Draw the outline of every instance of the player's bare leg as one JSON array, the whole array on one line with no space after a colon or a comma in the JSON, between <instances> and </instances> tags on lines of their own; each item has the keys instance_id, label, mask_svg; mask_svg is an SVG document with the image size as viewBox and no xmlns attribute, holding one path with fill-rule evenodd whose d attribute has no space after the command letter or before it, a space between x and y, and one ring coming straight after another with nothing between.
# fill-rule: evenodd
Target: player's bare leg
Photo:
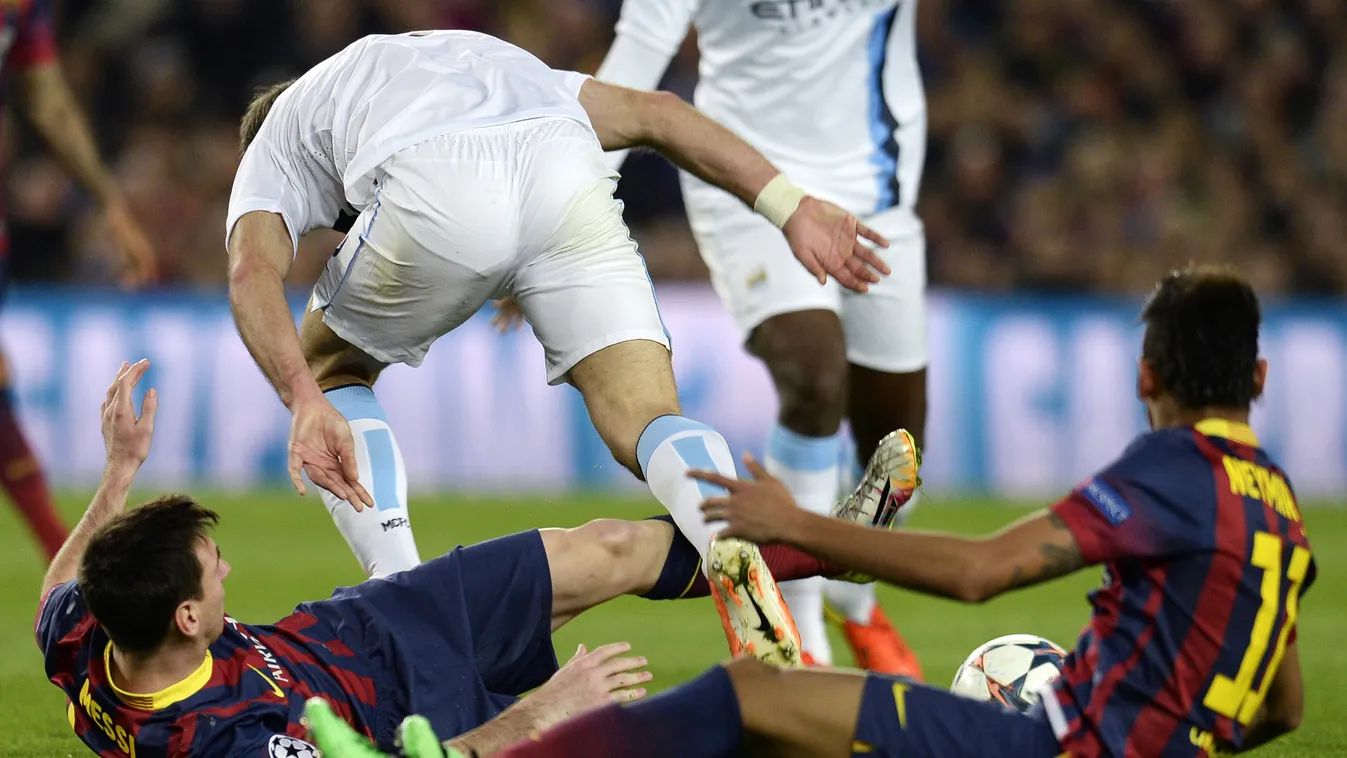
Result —
<instances>
[{"instance_id":1,"label":"player's bare leg","mask_svg":"<svg viewBox=\"0 0 1347 758\"><path fill-rule=\"evenodd\" d=\"M40 544L48 559L52 559L64 543L68 533L58 514L43 472L20 427L9 383L8 367L4 357L0 354L0 483Z\"/></svg>"},{"instance_id":2,"label":"player's bare leg","mask_svg":"<svg viewBox=\"0 0 1347 758\"><path fill-rule=\"evenodd\" d=\"M301 322L299 334L302 349L311 371L324 394L351 424L362 484L375 500L376 508L358 512L348 503L319 488L320 494L338 528L368 575L378 577L408 569L420 563L408 516L406 473L399 447L371 387L386 366L335 334L324 322L320 311L308 311Z\"/></svg>"},{"instance_id":3,"label":"player's bare leg","mask_svg":"<svg viewBox=\"0 0 1347 758\"><path fill-rule=\"evenodd\" d=\"M855 446L850 460L844 460L843 481L855 481L880 440L896 428L906 429L911 433L918 447L922 445L927 407L926 394L926 369L903 373L890 373L852 364L849 371L848 414ZM824 581L824 597L830 607L830 617L840 625L855 655L858 665L871 670L920 678L922 674L917 657L892 625L875 598L875 585ZM897 524L901 523L911 514L912 502L899 513Z\"/></svg>"},{"instance_id":4,"label":"player's bare leg","mask_svg":"<svg viewBox=\"0 0 1347 758\"><path fill-rule=\"evenodd\" d=\"M617 597L627 594L642 594L650 590L658 580L674 539L674 528L666 522L653 520L635 522L613 519L599 519L571 529L540 529L551 573L553 590L552 629L556 630L582 612Z\"/></svg>"},{"instance_id":5,"label":"player's bare leg","mask_svg":"<svg viewBox=\"0 0 1347 758\"><path fill-rule=\"evenodd\" d=\"M727 476L735 476L735 463L725 440L710 427L681 416L668 348L649 340L629 340L605 348L581 360L570 372L569 379L583 395L593 424L620 463L648 483L653 494L669 511L676 524L701 555L733 654L747 654L775 663L792 665L799 662L799 639L791 615L757 547L738 540L714 540L719 524L705 524L699 507L717 489L686 476L690 469L714 469Z\"/></svg>"}]
</instances>

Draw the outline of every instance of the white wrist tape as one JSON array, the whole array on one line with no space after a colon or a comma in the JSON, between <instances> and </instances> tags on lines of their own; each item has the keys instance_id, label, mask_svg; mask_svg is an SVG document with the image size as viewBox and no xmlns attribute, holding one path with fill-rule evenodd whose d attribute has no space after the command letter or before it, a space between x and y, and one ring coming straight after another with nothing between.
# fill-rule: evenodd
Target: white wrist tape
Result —
<instances>
[{"instance_id":1,"label":"white wrist tape","mask_svg":"<svg viewBox=\"0 0 1347 758\"><path fill-rule=\"evenodd\" d=\"M791 182L782 172L768 182L754 201L754 211L765 217L777 227L782 228L798 207L805 194L803 190Z\"/></svg>"}]
</instances>

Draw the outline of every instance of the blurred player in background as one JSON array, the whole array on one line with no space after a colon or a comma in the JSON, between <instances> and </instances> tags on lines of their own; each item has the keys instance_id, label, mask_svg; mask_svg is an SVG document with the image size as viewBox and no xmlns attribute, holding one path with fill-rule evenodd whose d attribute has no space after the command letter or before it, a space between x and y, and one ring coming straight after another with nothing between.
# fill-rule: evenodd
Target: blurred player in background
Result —
<instances>
[{"instance_id":1,"label":"blurred player in background","mask_svg":"<svg viewBox=\"0 0 1347 758\"><path fill-rule=\"evenodd\" d=\"M742 660L638 704L600 709L498 754L505 758L665 758L737 756L742 754L901 758L1029 758L1129 756L1140 758L1210 758L1253 749L1298 728L1305 698L1295 638L1300 599L1316 578L1316 567L1291 485L1248 426L1250 406L1263 392L1268 366L1257 354L1261 310L1246 280L1230 270L1202 267L1172 273L1163 280L1142 311L1146 328L1136 383L1153 431L1137 438L1119 459L1049 508L986 538L874 529L820 517L796 506L783 483L749 460L758 481L732 481L710 471L698 475L730 490L706 503L707 518L729 522L728 533L756 541L788 543L901 587L975 604L1102 563L1105 583L1089 595L1093 613L1060 677L1042 690L1040 704L1025 715L994 702L971 700L899 677L810 670L781 670ZM328 758L360 758L369 749L319 705L312 722ZM432 743L410 758L439 756Z\"/></svg>"},{"instance_id":2,"label":"blurred player in background","mask_svg":"<svg viewBox=\"0 0 1347 758\"><path fill-rule=\"evenodd\" d=\"M683 171L682 185L689 221L717 292L733 313L750 352L766 364L778 392L781 408L766 445L766 468L782 480L803 507L823 514L841 491L849 490L882 437L898 427L908 429L921 444L926 412L925 247L923 227L914 212L926 149L926 109L915 46L916 0L837 0L741 2L703 0L624 0L615 40L595 78L638 89L654 89L691 27L695 27L701 60L694 105L743 137L809 191L856 214L891 241L882 255L893 274L862 295L819 282L796 264L779 232L727 193ZM824 597L845 619L843 627L859 664L872 670L920 676L919 663L875 602L874 587L812 579L780 587L798 626L806 653L820 664L832 661L824 621ZM843 418L849 420L854 450L838 434ZM619 166L625 154L609 156Z\"/></svg>"},{"instance_id":3,"label":"blurred player in background","mask_svg":"<svg viewBox=\"0 0 1347 758\"><path fill-rule=\"evenodd\" d=\"M552 632L587 609L624 593L657 600L708 596L697 550L664 517L636 522L602 519L571 529L533 530L459 549L389 578L337 590L329 600L305 603L274 625L245 625L226 615L224 582L231 569L209 532L219 517L189 497L175 494L126 512L127 493L152 444L158 395L150 389L137 415L132 395L150 364L123 365L107 394L101 414L107 463L97 494L45 576L35 631L49 677L69 698L68 718L77 735L98 755L193 756L200 758L298 758L306 753L300 719L306 699L322 695L364 736L391 750L394 728L409 712L420 712L459 749L486 753L601 704L643 698L650 675L624 642L579 652L560 670L552 645ZM829 570L822 563L788 547L767 550L770 567L791 578Z\"/></svg>"},{"instance_id":4,"label":"blurred player in background","mask_svg":"<svg viewBox=\"0 0 1347 758\"><path fill-rule=\"evenodd\" d=\"M698 509L709 491L686 475L691 468L713 468L733 477L735 462L722 435L680 414L669 344L646 269L613 198L617 173L605 164L602 150L648 145L765 215L820 286L829 275L862 292L887 269L857 235L884 242L838 206L807 196L750 146L673 95L638 92L550 68L517 46L473 32L430 31L365 37L297 79L262 92L245 114L241 129L244 153L234 184L226 226L232 308L242 339L293 415L288 464L296 488L304 492L301 468L319 488L336 523L370 576L383 576L420 563L407 516L406 479L398 449L371 385L389 363L419 365L433 342L470 318L488 299L514 295L545 349L549 384L571 383L581 392L595 427L619 462L644 480L718 578L713 584L731 648L783 664L800 661L795 626L755 545L712 539L717 525L704 524ZM301 235L319 227L351 229L320 278L298 334L282 289Z\"/></svg>"},{"instance_id":5,"label":"blurred player in background","mask_svg":"<svg viewBox=\"0 0 1347 758\"><path fill-rule=\"evenodd\" d=\"M154 251L130 212L127 204L101 159L89 129L61 70L56 48L52 0L5 0L0 7L0 63L17 89L22 112L62 164L89 191L101 209L114 244L127 260L120 282L125 286L137 286L157 278L157 265ZM19 426L7 364L0 354L0 483L51 559L67 537L42 472ZM10 242L0 214L0 298L8 284ZM44 251L18 251L39 256Z\"/></svg>"}]
</instances>

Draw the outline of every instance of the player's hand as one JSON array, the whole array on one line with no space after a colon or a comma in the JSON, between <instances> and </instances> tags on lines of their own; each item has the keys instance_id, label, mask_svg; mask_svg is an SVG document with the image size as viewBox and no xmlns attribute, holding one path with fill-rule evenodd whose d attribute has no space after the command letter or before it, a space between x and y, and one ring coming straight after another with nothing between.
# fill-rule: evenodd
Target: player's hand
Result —
<instances>
[{"instance_id":1,"label":"player's hand","mask_svg":"<svg viewBox=\"0 0 1347 758\"><path fill-rule=\"evenodd\" d=\"M714 471L696 470L689 472L689 476L727 489L726 494L706 499L701 508L706 522L725 521L728 525L719 532L720 537L734 537L757 543L766 543L790 541L790 536L797 533L801 518L810 515L798 506L784 484L765 470L751 454L745 454L743 463L754 479L733 479Z\"/></svg>"},{"instance_id":2,"label":"player's hand","mask_svg":"<svg viewBox=\"0 0 1347 758\"><path fill-rule=\"evenodd\" d=\"M134 365L124 362L108 391L101 407L102 429L108 466L137 469L145 462L150 450L154 428L154 421L157 408L157 391L151 388L144 397L142 410L138 417L133 397L134 390L150 366L148 359L143 359Z\"/></svg>"},{"instance_id":3,"label":"player's hand","mask_svg":"<svg viewBox=\"0 0 1347 758\"><path fill-rule=\"evenodd\" d=\"M889 247L886 239L860 222L854 215L831 203L806 195L782 229L798 261L823 285L830 275L848 289L862 293L867 291L869 284L880 281L880 275L888 275L891 271L874 249L860 241L865 238L879 247Z\"/></svg>"},{"instance_id":4,"label":"player's hand","mask_svg":"<svg viewBox=\"0 0 1347 758\"><path fill-rule=\"evenodd\" d=\"M524 314L517 301L512 297L507 297L497 301L493 305L497 312L492 318L491 324L499 333L504 334L519 328L525 321Z\"/></svg>"},{"instance_id":5,"label":"player's hand","mask_svg":"<svg viewBox=\"0 0 1347 758\"><path fill-rule=\"evenodd\" d=\"M648 691L642 685L652 679L652 673L642 670L648 663L644 657L624 655L632 649L628 642L606 644L591 651L581 644L571 660L528 698L537 727L541 730L576 716L614 702L624 703L644 698Z\"/></svg>"},{"instance_id":6,"label":"player's hand","mask_svg":"<svg viewBox=\"0 0 1347 758\"><path fill-rule=\"evenodd\" d=\"M104 218L117 247L124 257L124 269L120 283L125 287L134 289L156 282L159 275L157 257L153 247L124 200L118 198L107 203L103 210Z\"/></svg>"},{"instance_id":7,"label":"player's hand","mask_svg":"<svg viewBox=\"0 0 1347 758\"><path fill-rule=\"evenodd\" d=\"M327 399L320 397L296 404L292 410L292 423L289 442L289 474L295 488L303 496L307 491L300 473L306 474L313 483L352 505L358 513L366 507L376 507L373 499L359 481L359 469L349 422L331 404Z\"/></svg>"}]
</instances>

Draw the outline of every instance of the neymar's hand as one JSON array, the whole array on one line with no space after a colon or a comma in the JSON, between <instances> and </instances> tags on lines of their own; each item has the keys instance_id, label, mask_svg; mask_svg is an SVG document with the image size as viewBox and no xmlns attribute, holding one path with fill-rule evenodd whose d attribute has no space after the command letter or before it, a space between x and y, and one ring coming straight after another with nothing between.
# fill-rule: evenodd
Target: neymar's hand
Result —
<instances>
[{"instance_id":1,"label":"neymar's hand","mask_svg":"<svg viewBox=\"0 0 1347 758\"><path fill-rule=\"evenodd\" d=\"M715 471L697 470L688 472L690 477L724 488L726 494L706 499L701 508L706 523L724 521L728 524L718 533L718 537L733 537L756 543L791 542L811 514L798 506L784 484L765 470L751 454L745 454L743 463L754 479L738 479L727 477Z\"/></svg>"},{"instance_id":2,"label":"neymar's hand","mask_svg":"<svg viewBox=\"0 0 1347 758\"><path fill-rule=\"evenodd\" d=\"M866 239L879 247L888 248L888 241L881 235L864 225L853 215L834 204L806 195L782 228L796 259L823 285L830 275L848 289L862 293L867 292L869 284L880 282L880 275L888 275L891 271L874 249L861 241Z\"/></svg>"},{"instance_id":3,"label":"neymar's hand","mask_svg":"<svg viewBox=\"0 0 1347 758\"><path fill-rule=\"evenodd\" d=\"M307 475L313 483L352 505L358 513L366 507L374 508L376 503L359 481L359 471L354 442L349 423L331 404L326 398L320 396L295 405L292 410L293 415L289 443L289 472L292 483L301 495L307 494L300 471Z\"/></svg>"}]
</instances>

